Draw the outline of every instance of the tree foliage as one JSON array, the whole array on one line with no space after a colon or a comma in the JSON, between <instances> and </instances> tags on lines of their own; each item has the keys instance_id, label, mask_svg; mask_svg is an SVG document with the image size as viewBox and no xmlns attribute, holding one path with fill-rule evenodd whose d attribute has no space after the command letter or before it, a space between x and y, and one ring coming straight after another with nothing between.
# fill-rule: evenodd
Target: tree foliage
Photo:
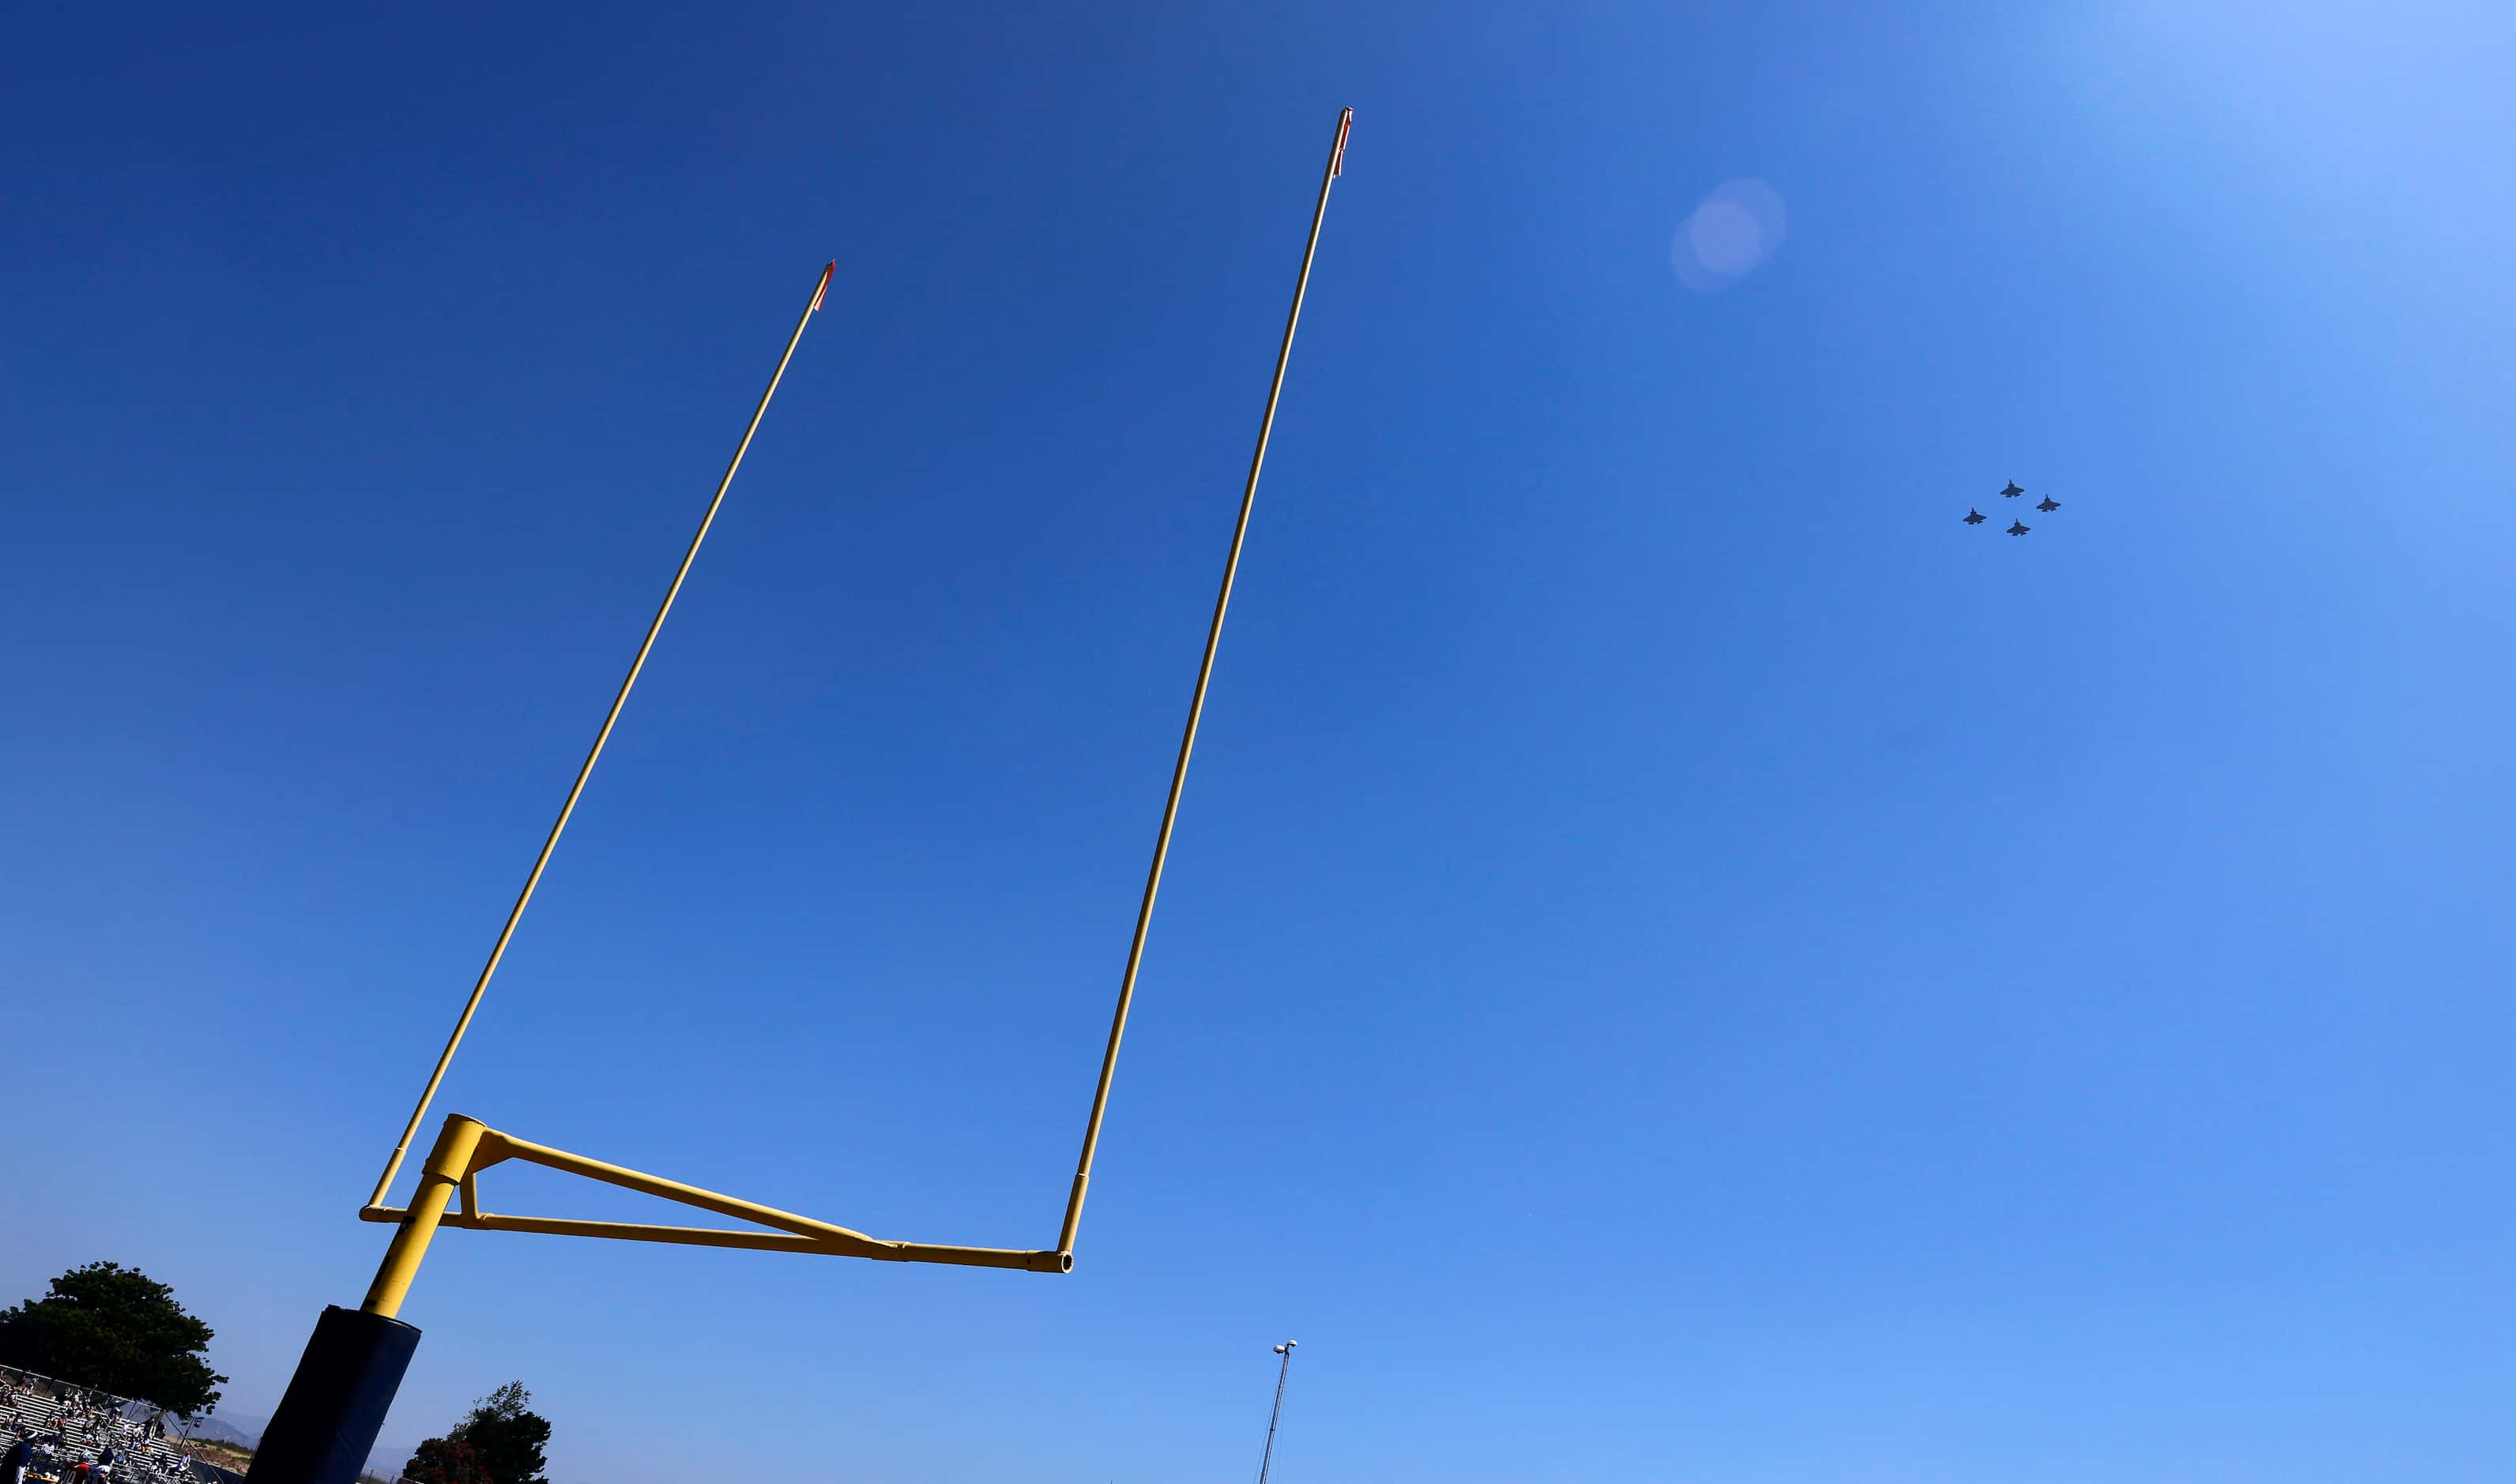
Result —
<instances>
[{"instance_id":1,"label":"tree foliage","mask_svg":"<svg viewBox=\"0 0 2516 1484\"><path fill-rule=\"evenodd\" d=\"M512 1381L478 1402L464 1420L443 1437L424 1440L403 1471L406 1478L421 1484L546 1484L544 1449L552 1433L550 1422L528 1410L530 1394L520 1381Z\"/></svg>"},{"instance_id":2,"label":"tree foliage","mask_svg":"<svg viewBox=\"0 0 2516 1484\"><path fill-rule=\"evenodd\" d=\"M142 1401L189 1418L215 1407L227 1378L212 1371L202 1355L215 1332L177 1303L169 1287L112 1262L100 1261L75 1268L51 1281L48 1295L0 1311L0 1362Z\"/></svg>"},{"instance_id":3,"label":"tree foliage","mask_svg":"<svg viewBox=\"0 0 2516 1484\"><path fill-rule=\"evenodd\" d=\"M493 1477L469 1444L444 1438L430 1438L421 1442L401 1473L407 1484L497 1484Z\"/></svg>"}]
</instances>

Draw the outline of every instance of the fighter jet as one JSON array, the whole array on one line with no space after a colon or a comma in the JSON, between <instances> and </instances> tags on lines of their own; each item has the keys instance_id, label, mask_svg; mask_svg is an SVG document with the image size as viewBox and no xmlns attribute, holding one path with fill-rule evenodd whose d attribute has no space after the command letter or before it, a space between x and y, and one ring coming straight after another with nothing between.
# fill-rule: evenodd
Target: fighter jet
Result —
<instances>
[{"instance_id":1,"label":"fighter jet","mask_svg":"<svg viewBox=\"0 0 2516 1484\"><path fill-rule=\"evenodd\" d=\"M1988 519L1977 510L1970 508L1968 515L1963 518L1963 522L1971 526L1982 524Z\"/></svg>"},{"instance_id":2,"label":"fighter jet","mask_svg":"<svg viewBox=\"0 0 2516 1484\"><path fill-rule=\"evenodd\" d=\"M2024 488L2018 486L2013 481L2007 483L2005 487L1999 493L2004 497L2017 497L2026 492Z\"/></svg>"},{"instance_id":3,"label":"fighter jet","mask_svg":"<svg viewBox=\"0 0 2516 1484\"><path fill-rule=\"evenodd\" d=\"M2054 499L2048 494L2034 508L2047 512L2060 508L2060 502Z\"/></svg>"},{"instance_id":4,"label":"fighter jet","mask_svg":"<svg viewBox=\"0 0 2516 1484\"><path fill-rule=\"evenodd\" d=\"M2006 533L2013 536L2024 535L2032 529L2022 522L2014 521L2012 525L2006 530Z\"/></svg>"}]
</instances>

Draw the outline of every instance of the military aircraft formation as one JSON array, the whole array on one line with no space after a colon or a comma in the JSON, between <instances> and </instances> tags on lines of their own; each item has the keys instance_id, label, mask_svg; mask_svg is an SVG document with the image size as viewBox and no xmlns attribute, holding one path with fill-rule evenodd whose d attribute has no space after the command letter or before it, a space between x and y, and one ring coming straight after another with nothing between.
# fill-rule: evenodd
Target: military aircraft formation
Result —
<instances>
[{"instance_id":1,"label":"military aircraft formation","mask_svg":"<svg viewBox=\"0 0 2516 1484\"><path fill-rule=\"evenodd\" d=\"M2014 498L2022 496L2028 491L2011 480L1999 493L2002 498ZM1971 506L1966 516L1962 518L1964 524L1971 526L1984 524L1989 518ZM2022 521L2014 520L2004 533L2014 536L2026 535L2032 529ZM2060 508L2060 503L2047 493L2034 508L2041 512L2049 512Z\"/></svg>"}]
</instances>

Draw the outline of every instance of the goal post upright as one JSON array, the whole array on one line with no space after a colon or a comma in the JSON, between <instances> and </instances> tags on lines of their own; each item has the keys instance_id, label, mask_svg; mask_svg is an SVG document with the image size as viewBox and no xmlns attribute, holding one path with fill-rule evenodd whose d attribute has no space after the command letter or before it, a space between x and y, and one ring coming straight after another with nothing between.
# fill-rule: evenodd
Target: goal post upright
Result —
<instances>
[{"instance_id":1,"label":"goal post upright","mask_svg":"<svg viewBox=\"0 0 2516 1484\"><path fill-rule=\"evenodd\" d=\"M1076 1240L1091 1172L1165 862L1245 539L1329 197L1341 168L1354 111L1342 109L1323 174L1244 488L1135 925L1058 1243L1058 1250L1070 1255Z\"/></svg>"}]
</instances>

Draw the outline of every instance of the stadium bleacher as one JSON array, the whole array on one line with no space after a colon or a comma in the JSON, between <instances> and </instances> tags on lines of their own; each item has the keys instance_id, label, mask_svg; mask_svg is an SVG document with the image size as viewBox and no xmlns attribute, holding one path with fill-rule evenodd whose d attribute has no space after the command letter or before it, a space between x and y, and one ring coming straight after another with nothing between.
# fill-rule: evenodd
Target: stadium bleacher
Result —
<instances>
[{"instance_id":1,"label":"stadium bleacher","mask_svg":"<svg viewBox=\"0 0 2516 1484\"><path fill-rule=\"evenodd\" d=\"M36 1465L28 1477L67 1484L109 1478L112 1484L231 1484L242 1476L189 1457L179 1436L170 1434L158 1410L149 1404L0 1365L0 1427L13 1437L22 1427L36 1446ZM108 1447L115 1457L109 1475L97 1474L92 1466Z\"/></svg>"}]
</instances>

